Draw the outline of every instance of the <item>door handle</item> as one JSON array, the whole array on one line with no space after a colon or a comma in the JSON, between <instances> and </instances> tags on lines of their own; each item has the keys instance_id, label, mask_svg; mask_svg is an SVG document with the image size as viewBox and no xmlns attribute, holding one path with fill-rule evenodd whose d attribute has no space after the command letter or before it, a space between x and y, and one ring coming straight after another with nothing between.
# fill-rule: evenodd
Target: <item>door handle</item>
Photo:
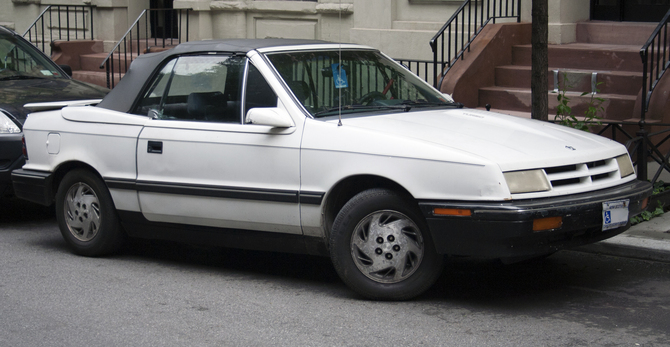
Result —
<instances>
[{"instance_id":1,"label":"door handle","mask_svg":"<svg viewBox=\"0 0 670 347\"><path fill-rule=\"evenodd\" d=\"M162 154L163 144L161 141L148 141L148 145L147 150L148 153L153 153Z\"/></svg>"}]
</instances>

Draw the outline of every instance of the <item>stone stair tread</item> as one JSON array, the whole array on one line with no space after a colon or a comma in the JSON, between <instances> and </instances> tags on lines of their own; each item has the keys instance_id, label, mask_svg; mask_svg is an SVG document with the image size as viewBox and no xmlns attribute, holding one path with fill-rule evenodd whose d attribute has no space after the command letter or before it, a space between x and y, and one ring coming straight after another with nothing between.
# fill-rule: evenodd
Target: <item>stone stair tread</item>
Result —
<instances>
[{"instance_id":1,"label":"stone stair tread","mask_svg":"<svg viewBox=\"0 0 670 347\"><path fill-rule=\"evenodd\" d=\"M554 49L563 50L573 50L596 51L612 51L635 52L639 52L643 44L637 45L625 45L613 44L591 43L584 43L577 42L573 43L569 43L557 45L547 45L550 50ZM519 47L530 48L533 46L530 44L526 44L522 45L517 45L513 47Z\"/></svg>"},{"instance_id":2,"label":"stone stair tread","mask_svg":"<svg viewBox=\"0 0 670 347\"><path fill-rule=\"evenodd\" d=\"M646 117L645 122L647 124L652 124L661 123L661 120L653 119L647 119ZM638 118L630 118L628 119L624 119L623 122L633 122L638 123L642 119Z\"/></svg>"},{"instance_id":3,"label":"stone stair tread","mask_svg":"<svg viewBox=\"0 0 670 347\"><path fill-rule=\"evenodd\" d=\"M98 53L82 54L81 57L98 58L102 59L106 58L109 54L109 52L104 52L102 53ZM134 58L138 56L138 54L137 52L133 52L131 55L129 51L128 56L133 56ZM116 52L114 55L115 59L118 56ZM121 56L123 57L124 55L122 52Z\"/></svg>"},{"instance_id":4,"label":"stone stair tread","mask_svg":"<svg viewBox=\"0 0 670 347\"><path fill-rule=\"evenodd\" d=\"M601 21L592 20L590 21L578 22L576 26L576 36L577 42L594 43L610 43L621 44L622 42L639 45L641 47L647 40L658 24L654 22L645 23L641 22L623 22Z\"/></svg>"},{"instance_id":5,"label":"stone stair tread","mask_svg":"<svg viewBox=\"0 0 670 347\"><path fill-rule=\"evenodd\" d=\"M630 71L613 70L609 70L601 69L603 70L587 69L574 68L556 67L551 67L551 66L547 69L550 71L555 70L559 70L559 72L582 73L590 74L594 72L601 73L605 73L613 75L624 76L642 76L642 72ZM496 68L513 70L520 71L531 71L531 65L499 65L501 66L496 66Z\"/></svg>"},{"instance_id":6,"label":"stone stair tread","mask_svg":"<svg viewBox=\"0 0 670 347\"><path fill-rule=\"evenodd\" d=\"M513 116L524 118L531 119L531 112L517 111L501 109L491 108L490 111L493 112L510 115ZM476 107L476 109L481 110L486 110L486 108L484 107ZM549 115L549 119L553 119L553 115Z\"/></svg>"},{"instance_id":7,"label":"stone stair tread","mask_svg":"<svg viewBox=\"0 0 670 347\"><path fill-rule=\"evenodd\" d=\"M530 94L531 92L530 88L509 87L493 86L489 86L480 88L480 90L492 91L511 92L515 92L526 93ZM615 99L613 98L636 101L637 95L614 94L606 93L597 93L596 96L606 99ZM569 91L565 94L568 96L578 96L582 94L579 92L573 92ZM549 90L549 95L554 94L553 91Z\"/></svg>"}]
</instances>

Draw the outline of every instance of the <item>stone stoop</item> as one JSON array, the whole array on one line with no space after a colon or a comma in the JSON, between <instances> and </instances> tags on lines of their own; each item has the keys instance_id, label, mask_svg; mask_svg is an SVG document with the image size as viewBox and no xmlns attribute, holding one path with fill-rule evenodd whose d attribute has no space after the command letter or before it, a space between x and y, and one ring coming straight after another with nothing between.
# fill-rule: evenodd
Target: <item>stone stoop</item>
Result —
<instances>
[{"instance_id":1,"label":"stone stoop","mask_svg":"<svg viewBox=\"0 0 670 347\"><path fill-rule=\"evenodd\" d=\"M639 53L640 49L656 27L656 23L624 23L591 21L577 24L577 43L549 45L549 111L552 120L556 111L558 90L567 89L566 97L570 98L569 104L575 116L582 116L588 107L594 83L598 83L595 96L606 100L602 104L605 110L601 117L610 120L623 120L633 118L637 98L642 86L642 63ZM531 93L530 89L531 71L531 44L512 46L512 64L495 67L495 85L479 89L479 108L489 104L495 109L504 112L519 114L530 113L531 107ZM582 96L583 91L590 93Z\"/></svg>"},{"instance_id":2,"label":"stone stoop","mask_svg":"<svg viewBox=\"0 0 670 347\"><path fill-rule=\"evenodd\" d=\"M107 87L107 76L104 68L99 67L110 52L103 52L103 42L100 40L79 40L77 41L58 41L54 42L53 47L52 59L59 64L66 64L71 66L73 71L73 78L82 81L98 85L103 87ZM162 47L162 41L155 41L153 38L148 40L140 40L139 46L135 40L132 43L127 55L121 54L119 59L118 53L114 53L113 64L113 69L116 84L124 76L127 69L135 58L141 53L157 52L172 48L177 45L176 39L166 41L166 47Z\"/></svg>"}]
</instances>

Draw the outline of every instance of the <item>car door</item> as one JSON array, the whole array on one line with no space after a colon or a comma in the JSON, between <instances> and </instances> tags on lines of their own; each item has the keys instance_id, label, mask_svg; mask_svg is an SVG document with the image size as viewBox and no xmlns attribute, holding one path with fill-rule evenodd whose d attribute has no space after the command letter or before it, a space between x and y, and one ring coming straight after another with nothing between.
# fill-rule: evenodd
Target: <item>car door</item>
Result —
<instances>
[{"instance_id":1,"label":"car door","mask_svg":"<svg viewBox=\"0 0 670 347\"><path fill-rule=\"evenodd\" d=\"M153 81L136 108L135 113L147 114L152 117L139 135L137 151L137 186L142 213L149 221L287 233L301 233L298 198L299 182L299 156L300 134L296 127L278 128L263 125L245 124L243 114L249 109L255 107L283 107L274 92L257 68L244 57L219 54L178 56L167 63Z\"/></svg>"}]
</instances>

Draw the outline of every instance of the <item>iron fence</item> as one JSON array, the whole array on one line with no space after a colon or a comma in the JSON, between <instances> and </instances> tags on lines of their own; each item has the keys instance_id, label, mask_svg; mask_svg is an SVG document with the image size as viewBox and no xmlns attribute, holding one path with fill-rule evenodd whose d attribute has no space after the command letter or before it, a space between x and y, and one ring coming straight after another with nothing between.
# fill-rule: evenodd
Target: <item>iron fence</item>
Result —
<instances>
[{"instance_id":1,"label":"iron fence","mask_svg":"<svg viewBox=\"0 0 670 347\"><path fill-rule=\"evenodd\" d=\"M638 155L640 162L647 162L650 157L661 165L659 171L664 168L670 172L670 167L667 166L670 155L670 150L667 155L662 155L659 150L659 145L654 143L649 139L656 135L660 135L670 131L670 128L651 135L645 127L647 125L646 114L648 111L652 94L659 82L670 65L668 57L668 23L670 20L670 9L653 32L645 44L640 50L640 54L643 64L641 112L638 124L639 129L635 134L642 139L639 144ZM646 165L640 165L638 172L638 179L648 179L648 174ZM652 181L655 182L660 174L658 171ZM670 126L670 124L663 124L657 123L658 126ZM666 143L667 135L661 142Z\"/></svg>"},{"instance_id":2,"label":"iron fence","mask_svg":"<svg viewBox=\"0 0 670 347\"><path fill-rule=\"evenodd\" d=\"M123 36L117 43L100 65L100 69L105 69L108 88L113 88L116 82L122 78L134 58L143 53L165 49L180 43L189 41L189 15L190 9L145 9L138 17ZM166 25L159 27L157 17ZM142 19L145 24L142 26Z\"/></svg>"},{"instance_id":3,"label":"iron fence","mask_svg":"<svg viewBox=\"0 0 670 347\"><path fill-rule=\"evenodd\" d=\"M464 53L469 50L472 42L489 22L495 23L497 19L513 18L520 22L520 10L521 0L465 0L457 10L429 42L433 53L433 74L437 83L433 84L438 89L445 75L458 60L463 58Z\"/></svg>"},{"instance_id":4,"label":"iron fence","mask_svg":"<svg viewBox=\"0 0 670 347\"><path fill-rule=\"evenodd\" d=\"M433 61L423 60L401 59L393 59L403 65L409 70L428 83L434 86L435 82L435 75L433 74L434 70L433 67L434 63Z\"/></svg>"},{"instance_id":5,"label":"iron fence","mask_svg":"<svg viewBox=\"0 0 670 347\"><path fill-rule=\"evenodd\" d=\"M23 36L50 57L50 43L55 40L65 40L94 39L93 13L94 5L48 5L40 14L24 33Z\"/></svg>"}]
</instances>

